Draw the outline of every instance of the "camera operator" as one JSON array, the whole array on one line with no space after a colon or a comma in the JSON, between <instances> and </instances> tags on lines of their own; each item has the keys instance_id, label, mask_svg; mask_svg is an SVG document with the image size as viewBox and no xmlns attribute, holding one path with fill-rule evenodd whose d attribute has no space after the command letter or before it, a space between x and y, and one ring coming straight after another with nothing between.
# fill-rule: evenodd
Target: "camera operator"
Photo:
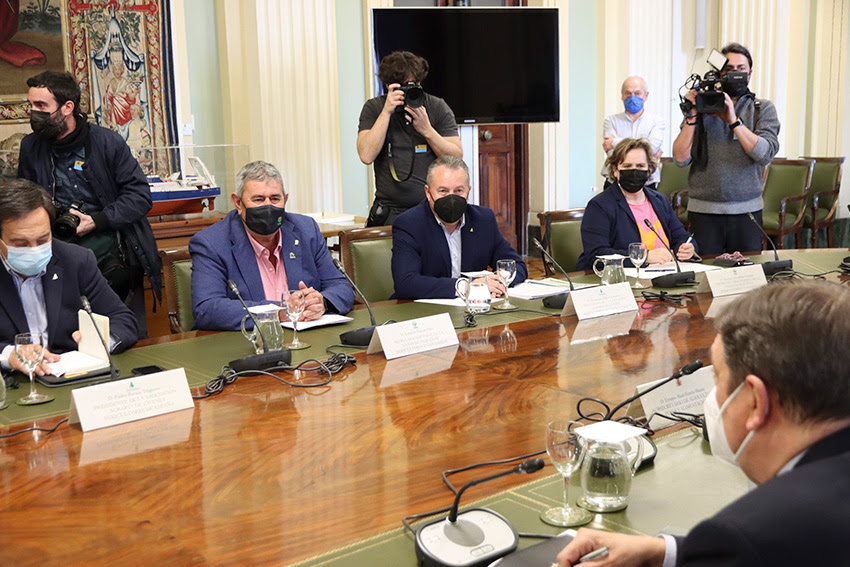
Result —
<instances>
[{"instance_id":1,"label":"camera operator","mask_svg":"<svg viewBox=\"0 0 850 567\"><path fill-rule=\"evenodd\" d=\"M683 110L687 109L680 133L673 144L674 159L681 168L690 164L688 205L690 229L704 254L719 254L724 252L761 250L761 234L746 214L751 212L760 224L763 205L762 194L762 172L777 153L780 123L773 102L758 98L747 88L752 72L752 58L746 47L732 42L721 50L728 60L721 72L725 108L719 113L706 114L696 112L697 90L688 90Z\"/></svg>"},{"instance_id":2,"label":"camera operator","mask_svg":"<svg viewBox=\"0 0 850 567\"><path fill-rule=\"evenodd\" d=\"M427 169L436 158L443 155L462 157L462 148L453 112L444 100L424 92L420 84L427 76L430 67L425 59L407 51L398 51L385 56L380 63L377 75L386 86L387 94L368 100L361 109L357 147L360 160L367 165L374 162L376 193L366 226L390 225L398 215L421 202L425 196L424 188Z\"/></svg>"}]
</instances>

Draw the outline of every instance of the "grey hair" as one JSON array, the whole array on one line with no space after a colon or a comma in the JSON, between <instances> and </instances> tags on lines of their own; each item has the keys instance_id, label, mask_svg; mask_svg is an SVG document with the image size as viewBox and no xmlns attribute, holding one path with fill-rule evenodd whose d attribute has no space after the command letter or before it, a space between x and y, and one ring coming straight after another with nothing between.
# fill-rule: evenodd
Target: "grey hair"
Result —
<instances>
[{"instance_id":1,"label":"grey hair","mask_svg":"<svg viewBox=\"0 0 850 567\"><path fill-rule=\"evenodd\" d=\"M243 195L245 183L250 180L259 181L277 181L281 186L284 196L287 195L280 172L274 165L264 161L259 160L247 164L241 168L236 177L236 188L235 193L241 199Z\"/></svg>"},{"instance_id":2,"label":"grey hair","mask_svg":"<svg viewBox=\"0 0 850 567\"><path fill-rule=\"evenodd\" d=\"M460 158L448 154L438 157L428 168L426 178L426 183L430 188L432 184L433 173L437 167L444 166L448 169L453 170L462 169L466 175L466 185L470 186L470 176L469 169L466 163Z\"/></svg>"},{"instance_id":3,"label":"grey hair","mask_svg":"<svg viewBox=\"0 0 850 567\"><path fill-rule=\"evenodd\" d=\"M633 75L626 78L621 85L621 94L624 89L625 83L631 79L640 79L643 85L644 93L649 93L649 87L648 83L645 78L637 75Z\"/></svg>"}]
</instances>

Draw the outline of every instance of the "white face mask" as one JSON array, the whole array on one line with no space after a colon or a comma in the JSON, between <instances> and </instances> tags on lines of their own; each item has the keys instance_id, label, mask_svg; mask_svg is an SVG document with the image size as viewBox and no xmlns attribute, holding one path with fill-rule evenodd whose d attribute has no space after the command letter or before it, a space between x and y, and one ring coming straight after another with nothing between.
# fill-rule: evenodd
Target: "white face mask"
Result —
<instances>
[{"instance_id":1,"label":"white face mask","mask_svg":"<svg viewBox=\"0 0 850 567\"><path fill-rule=\"evenodd\" d=\"M737 466L737 461L744 449L750 441L756 430L749 431L736 452L732 450L727 439L722 417L724 411L743 388L745 382L742 382L727 399L722 406L718 406L716 395L716 385L710 392L704 401L704 412L705 424L713 456Z\"/></svg>"}]
</instances>

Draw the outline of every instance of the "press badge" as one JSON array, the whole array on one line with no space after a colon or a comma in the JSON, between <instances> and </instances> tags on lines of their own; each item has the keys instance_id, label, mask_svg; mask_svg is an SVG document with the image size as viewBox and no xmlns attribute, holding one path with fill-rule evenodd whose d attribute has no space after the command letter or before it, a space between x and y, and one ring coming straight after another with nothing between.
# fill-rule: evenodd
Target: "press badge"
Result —
<instances>
[{"instance_id":1,"label":"press badge","mask_svg":"<svg viewBox=\"0 0 850 567\"><path fill-rule=\"evenodd\" d=\"M84 162L85 161L77 160L74 163L73 169L77 171L81 171L83 170Z\"/></svg>"},{"instance_id":2,"label":"press badge","mask_svg":"<svg viewBox=\"0 0 850 567\"><path fill-rule=\"evenodd\" d=\"M427 151L427 147L426 143L421 145L416 145L414 149L415 153L426 153Z\"/></svg>"}]
</instances>

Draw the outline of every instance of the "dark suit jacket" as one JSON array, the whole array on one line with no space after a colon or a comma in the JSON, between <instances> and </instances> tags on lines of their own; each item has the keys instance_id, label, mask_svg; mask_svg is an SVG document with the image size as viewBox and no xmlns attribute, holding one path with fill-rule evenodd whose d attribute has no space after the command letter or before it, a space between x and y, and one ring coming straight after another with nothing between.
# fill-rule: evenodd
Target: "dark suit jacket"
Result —
<instances>
[{"instance_id":1,"label":"dark suit jacket","mask_svg":"<svg viewBox=\"0 0 850 567\"><path fill-rule=\"evenodd\" d=\"M455 278L451 278L451 260L448 245L442 230L426 199L399 216L393 224L392 270L395 292L394 297L399 299L448 298L456 297ZM465 214L465 221L461 237L461 271L476 271L495 267L499 259L512 259L516 261L517 271L513 286L527 279L527 266L500 233L492 210L474 205L468 205Z\"/></svg>"},{"instance_id":2,"label":"dark suit jacket","mask_svg":"<svg viewBox=\"0 0 850 567\"><path fill-rule=\"evenodd\" d=\"M110 318L110 334L121 341L114 352L119 352L132 346L138 341L138 329L135 316L111 289L99 271L94 254L88 249L54 239L52 243L53 255L42 278L43 292L46 310L48 331L48 351L59 353L77 349L77 345L70 335L78 329L78 311L81 307L81 295L87 296L94 312ZM4 266L0 266L0 352L9 344L14 344L14 335L29 331L23 306L11 275Z\"/></svg>"},{"instance_id":3,"label":"dark suit jacket","mask_svg":"<svg viewBox=\"0 0 850 567\"><path fill-rule=\"evenodd\" d=\"M614 184L590 200L586 207L581 226L583 252L577 261L576 270L589 270L597 256L618 253L628 257L628 245L642 240L633 214L619 186ZM669 240L670 246L674 252L688 239L689 235L675 214L667 197L653 189L643 189ZM626 260L626 264L631 265L630 261ZM695 250L698 244L694 241Z\"/></svg>"},{"instance_id":4,"label":"dark suit jacket","mask_svg":"<svg viewBox=\"0 0 850 567\"><path fill-rule=\"evenodd\" d=\"M774 567L810 565L845 565L849 563L847 545L850 537L850 428L846 428L814 444L792 470L772 479L736 501L711 518L697 525L683 540L678 540L677 564L686 567L707 566L740 567Z\"/></svg>"},{"instance_id":5,"label":"dark suit jacket","mask_svg":"<svg viewBox=\"0 0 850 567\"><path fill-rule=\"evenodd\" d=\"M228 278L233 280L248 306L267 303L257 261L244 225L235 209L221 221L199 232L190 240L189 249L192 259L192 300L195 329L238 330L245 312L241 304L226 284ZM300 281L320 292L337 313L345 314L350 310L354 299L354 292L344 277L334 266L324 238L315 221L309 217L287 212L281 229L281 253L290 289L297 289Z\"/></svg>"}]
</instances>

